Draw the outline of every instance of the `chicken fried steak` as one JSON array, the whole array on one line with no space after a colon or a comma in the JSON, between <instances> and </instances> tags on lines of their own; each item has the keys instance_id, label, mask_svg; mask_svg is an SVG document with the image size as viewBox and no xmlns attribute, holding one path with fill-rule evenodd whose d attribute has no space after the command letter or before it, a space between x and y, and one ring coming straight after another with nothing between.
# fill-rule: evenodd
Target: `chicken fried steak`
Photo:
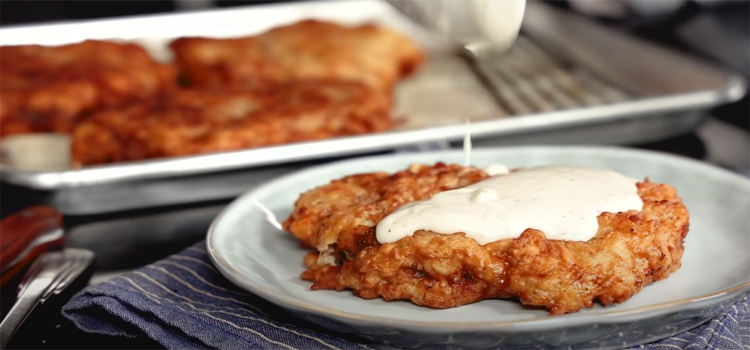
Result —
<instances>
[{"instance_id":1,"label":"chicken fried steak","mask_svg":"<svg viewBox=\"0 0 750 350\"><path fill-rule=\"evenodd\" d=\"M585 242L546 239L544 232L527 228L517 239L505 239L481 245L463 233L443 234L422 230L391 243L380 244L376 238L376 225L384 218L406 203L426 199L439 192L466 186L487 178L488 174L476 168L438 163L434 166L416 165L395 174L377 173L349 176L301 194L283 227L301 240L303 246L317 249L303 258L307 268L301 278L314 282L312 289L349 289L364 299L382 297L386 300L408 299L416 304L436 308L450 308L490 298L518 297L523 304L546 307L552 315L575 312L585 307L592 307L595 300L607 305L626 301L648 284L666 278L680 267L684 239L688 231L689 213L673 187L646 181L637 183L637 194L643 201L642 210L598 215L598 230L593 238Z\"/></svg>"},{"instance_id":2,"label":"chicken fried steak","mask_svg":"<svg viewBox=\"0 0 750 350\"><path fill-rule=\"evenodd\" d=\"M97 112L77 127L73 135L72 153L75 162L84 165L225 151L342 136L384 131L392 127L390 96L355 82L338 82L307 81L289 83L255 90L233 89L180 89L160 101L132 105L128 107Z\"/></svg>"},{"instance_id":3,"label":"chicken fried steak","mask_svg":"<svg viewBox=\"0 0 750 350\"><path fill-rule=\"evenodd\" d=\"M37 132L71 132L74 124L87 114L101 108L119 106L148 99L175 87L176 73L172 67L158 63L151 58L144 49L136 45L90 40L79 43L60 46L49 46L29 45L0 47L0 135Z\"/></svg>"},{"instance_id":4,"label":"chicken fried steak","mask_svg":"<svg viewBox=\"0 0 750 350\"><path fill-rule=\"evenodd\" d=\"M253 88L260 86L297 80L316 79L358 81L382 90L390 90L399 78L407 75L418 67L424 59L423 54L411 40L395 32L373 25L363 25L355 27L348 27L333 23L314 20L308 20L289 25L275 28L256 36L230 39L215 39L195 37L179 38L170 44L183 77L193 86L212 87L229 85Z\"/></svg>"}]
</instances>

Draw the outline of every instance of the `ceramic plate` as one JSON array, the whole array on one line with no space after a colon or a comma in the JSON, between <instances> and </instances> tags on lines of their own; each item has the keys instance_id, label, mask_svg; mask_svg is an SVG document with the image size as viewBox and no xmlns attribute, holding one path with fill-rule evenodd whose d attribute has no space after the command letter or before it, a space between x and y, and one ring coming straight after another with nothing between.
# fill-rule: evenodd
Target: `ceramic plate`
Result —
<instances>
[{"instance_id":1,"label":"ceramic plate","mask_svg":"<svg viewBox=\"0 0 750 350\"><path fill-rule=\"evenodd\" d=\"M232 282L291 311L296 315L340 332L352 333L397 346L434 348L440 346L549 348L558 347L595 348L622 347L654 341L687 330L717 314L750 289L750 217L750 180L727 171L685 158L657 153L609 147L519 147L475 150L472 164L479 166L498 163L512 167L548 164L580 164L609 168L638 179L649 177L652 181L668 183L677 188L691 214L690 229L686 239L683 266L666 280L651 284L625 303L608 307L597 306L569 315L551 316L544 310L528 308L515 301L494 299L450 309L439 310L416 306L407 301L387 302L381 299L364 300L347 291L310 291L310 283L300 279L305 252L294 237L277 229L266 220L266 214L256 205L256 201L268 207L280 221L286 219L300 193L344 176L364 172L401 170L413 163L433 163L437 161L463 163L463 153L455 151L381 156L342 161L299 171L263 185L237 199L218 216L209 231L207 241L210 255L217 268Z\"/></svg>"}]
</instances>

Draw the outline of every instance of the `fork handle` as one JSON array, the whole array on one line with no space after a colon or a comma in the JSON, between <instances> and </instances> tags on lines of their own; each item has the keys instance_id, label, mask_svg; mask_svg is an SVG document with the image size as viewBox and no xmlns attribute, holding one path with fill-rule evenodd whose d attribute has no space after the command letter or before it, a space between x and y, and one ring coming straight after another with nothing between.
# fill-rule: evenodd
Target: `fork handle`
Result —
<instances>
[{"instance_id":1,"label":"fork handle","mask_svg":"<svg viewBox=\"0 0 750 350\"><path fill-rule=\"evenodd\" d=\"M35 307L39 301L39 293L49 287L52 281L48 279L44 280L34 280L19 296L17 300L4 319L0 323L0 349L5 349L10 340Z\"/></svg>"}]
</instances>

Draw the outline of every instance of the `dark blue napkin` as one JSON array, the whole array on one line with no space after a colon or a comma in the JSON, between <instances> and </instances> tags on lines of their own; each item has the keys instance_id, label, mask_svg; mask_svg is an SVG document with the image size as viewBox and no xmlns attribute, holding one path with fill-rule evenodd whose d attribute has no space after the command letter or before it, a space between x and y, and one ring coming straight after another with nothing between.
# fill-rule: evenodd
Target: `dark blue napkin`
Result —
<instances>
[{"instance_id":1,"label":"dark blue napkin","mask_svg":"<svg viewBox=\"0 0 750 350\"><path fill-rule=\"evenodd\" d=\"M376 346L359 339L347 339L295 318L276 306L233 285L216 270L208 258L205 241L168 258L109 281L86 288L73 297L63 308L63 315L83 331L113 336L134 337L143 334L171 349L199 348L244 349L372 349ZM721 315L689 331L668 339L638 347L642 349L750 349L750 296L746 296Z\"/></svg>"}]
</instances>

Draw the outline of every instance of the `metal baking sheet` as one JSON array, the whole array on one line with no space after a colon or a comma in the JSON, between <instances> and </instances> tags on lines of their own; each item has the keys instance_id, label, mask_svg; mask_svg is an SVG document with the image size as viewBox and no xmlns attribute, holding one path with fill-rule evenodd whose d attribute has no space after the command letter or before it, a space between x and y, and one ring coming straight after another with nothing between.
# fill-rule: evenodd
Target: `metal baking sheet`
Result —
<instances>
[{"instance_id":1,"label":"metal baking sheet","mask_svg":"<svg viewBox=\"0 0 750 350\"><path fill-rule=\"evenodd\" d=\"M745 93L745 82L737 75L713 67L705 63L613 31L588 20L533 2L528 4L519 45L506 54L496 55L479 44L466 47L462 53L441 39L412 23L384 2L373 0L323 1L268 5L189 13L0 29L0 45L36 43L54 45L89 39L131 40L140 43L159 59L170 60L165 43L178 36L230 37L253 34L277 26L309 18L325 19L348 24L374 22L393 28L413 37L427 50L431 60L417 75L397 86L395 113L399 126L390 132L229 152L67 169L36 171L0 164L1 180L21 187L46 191L65 190L72 193L76 189L140 182L160 181L311 160L389 150L397 147L439 140L459 140L467 130L466 121L471 121L470 130L474 139L523 140L525 136L544 135L559 139L560 134L576 134L573 143L589 143L601 134L616 134L624 144L691 130L703 120L698 111L739 99Z\"/></svg>"}]
</instances>

